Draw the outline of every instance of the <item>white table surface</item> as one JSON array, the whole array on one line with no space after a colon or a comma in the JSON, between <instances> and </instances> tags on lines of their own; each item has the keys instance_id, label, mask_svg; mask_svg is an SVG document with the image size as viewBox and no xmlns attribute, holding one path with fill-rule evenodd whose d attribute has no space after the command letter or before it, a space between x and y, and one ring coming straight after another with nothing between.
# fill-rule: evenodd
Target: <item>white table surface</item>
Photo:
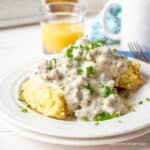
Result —
<instances>
[{"instance_id":1,"label":"white table surface","mask_svg":"<svg viewBox=\"0 0 150 150\"><path fill-rule=\"evenodd\" d=\"M31 62L36 60L41 57L44 57L44 53L43 55L41 48L40 31L40 26L28 26L30 27L25 27L13 29L1 30L0 33L0 75L10 72L10 71L22 66L26 64L30 64ZM55 145L50 144L46 144L31 140L24 137L18 135L14 132L11 129L9 125L0 118L0 150L57 150L79 150L83 149L90 150L140 150L150 150L150 134L148 134L136 139L128 141L124 143L111 145L107 145L96 147L91 148L91 147L82 148L80 147L71 147ZM91 24L87 24L87 28L89 28Z\"/></svg>"}]
</instances>

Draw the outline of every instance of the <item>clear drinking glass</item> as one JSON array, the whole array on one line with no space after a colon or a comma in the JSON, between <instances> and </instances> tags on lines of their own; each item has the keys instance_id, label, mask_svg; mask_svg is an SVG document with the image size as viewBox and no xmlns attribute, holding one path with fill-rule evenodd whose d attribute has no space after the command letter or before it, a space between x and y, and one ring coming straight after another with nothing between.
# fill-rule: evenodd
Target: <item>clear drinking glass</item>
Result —
<instances>
[{"instance_id":1,"label":"clear drinking glass","mask_svg":"<svg viewBox=\"0 0 150 150\"><path fill-rule=\"evenodd\" d=\"M42 6L42 16L41 27L42 43L44 51L44 52L49 53L57 53L62 51L63 49L64 48L71 44L75 43L75 41L83 36L84 32L84 27L83 29L85 12L81 5L77 3L65 2L57 2L48 4Z\"/></svg>"}]
</instances>

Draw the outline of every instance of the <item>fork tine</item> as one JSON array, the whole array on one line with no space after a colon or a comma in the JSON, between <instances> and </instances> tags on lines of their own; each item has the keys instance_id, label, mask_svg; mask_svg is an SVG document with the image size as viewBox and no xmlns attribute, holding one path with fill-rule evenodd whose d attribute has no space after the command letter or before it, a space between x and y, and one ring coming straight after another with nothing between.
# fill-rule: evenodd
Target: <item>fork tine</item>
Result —
<instances>
[{"instance_id":1,"label":"fork tine","mask_svg":"<svg viewBox=\"0 0 150 150\"><path fill-rule=\"evenodd\" d=\"M132 54L134 58L139 59L145 61L145 62L150 62L150 61L149 61L146 59L145 58L142 53L140 49L139 51L139 47L135 44L137 43L131 42L127 44L129 45L128 46L130 50L130 51ZM144 52L143 51L143 53L144 53Z\"/></svg>"},{"instance_id":2,"label":"fork tine","mask_svg":"<svg viewBox=\"0 0 150 150\"><path fill-rule=\"evenodd\" d=\"M134 53L133 48L131 43L128 43L129 50L131 51L132 55L134 55Z\"/></svg>"},{"instance_id":3,"label":"fork tine","mask_svg":"<svg viewBox=\"0 0 150 150\"><path fill-rule=\"evenodd\" d=\"M141 59L142 58L143 61L145 59L142 57L141 56L141 52L139 50L136 45L137 44L133 42L132 44L133 46L134 51L137 57L137 58Z\"/></svg>"},{"instance_id":4,"label":"fork tine","mask_svg":"<svg viewBox=\"0 0 150 150\"><path fill-rule=\"evenodd\" d=\"M138 49L140 53L144 59L148 62L150 61L144 52L142 47L141 47L136 41L135 46L137 49L137 51Z\"/></svg>"},{"instance_id":5,"label":"fork tine","mask_svg":"<svg viewBox=\"0 0 150 150\"><path fill-rule=\"evenodd\" d=\"M132 43L128 43L128 47L129 47L131 54L132 52L133 57L139 59L139 57L136 52L134 45Z\"/></svg>"}]
</instances>

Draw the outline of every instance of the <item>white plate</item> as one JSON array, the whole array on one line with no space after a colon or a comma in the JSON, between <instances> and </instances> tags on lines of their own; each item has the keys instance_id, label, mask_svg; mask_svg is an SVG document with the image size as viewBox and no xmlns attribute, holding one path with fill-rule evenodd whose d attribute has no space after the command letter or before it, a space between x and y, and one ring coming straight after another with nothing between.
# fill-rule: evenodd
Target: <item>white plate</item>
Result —
<instances>
[{"instance_id":1,"label":"white plate","mask_svg":"<svg viewBox=\"0 0 150 150\"><path fill-rule=\"evenodd\" d=\"M141 136L146 134L150 132L150 128L145 128L136 132L132 132L132 133L119 136L114 136L105 138L89 139L82 139L64 138L55 137L53 136L40 134L26 130L15 125L12 125L12 129L18 134L25 137L41 142L52 144L71 146L97 146L107 144L111 144L115 143L122 142L129 140L134 139ZM81 147L80 148L81 150Z\"/></svg>"},{"instance_id":2,"label":"white plate","mask_svg":"<svg viewBox=\"0 0 150 150\"><path fill-rule=\"evenodd\" d=\"M38 133L43 134L59 137L72 138L99 138L124 134L138 130L146 127L150 125L150 102L146 102L142 105L141 105L136 108L137 112L132 112L119 118L114 119L102 122L97 126L96 126L94 122L87 122L67 121L63 121L50 118L43 117L43 116L31 110L26 113L21 112L18 106L21 103L17 100L18 96L18 90L23 81L28 77L29 70L24 68L30 68L27 66L23 66L23 69L21 69L15 72L10 74L4 78L0 84L0 109L4 114L8 116L9 120L10 121L19 126L24 128ZM140 100L150 96L150 66L147 64L141 62L142 66L142 72L147 79L144 85L140 88L136 94L136 98L134 99ZM119 120L123 121L121 124Z\"/></svg>"}]
</instances>

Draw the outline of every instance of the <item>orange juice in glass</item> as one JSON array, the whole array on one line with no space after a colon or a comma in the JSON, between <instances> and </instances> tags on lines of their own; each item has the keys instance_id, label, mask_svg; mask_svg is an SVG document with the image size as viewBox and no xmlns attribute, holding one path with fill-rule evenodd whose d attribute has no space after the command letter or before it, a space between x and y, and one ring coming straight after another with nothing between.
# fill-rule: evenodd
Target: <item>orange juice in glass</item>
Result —
<instances>
[{"instance_id":1,"label":"orange juice in glass","mask_svg":"<svg viewBox=\"0 0 150 150\"><path fill-rule=\"evenodd\" d=\"M42 41L44 52L49 53L56 53L60 52L66 47L71 44L75 43L75 41L82 37L84 33L83 27L84 17L84 11L82 7L78 4L77 3L61 2L57 2L55 3L51 3L44 6L45 7L43 15L42 24L41 22ZM58 7L60 9L57 9L57 5Z\"/></svg>"}]
</instances>

